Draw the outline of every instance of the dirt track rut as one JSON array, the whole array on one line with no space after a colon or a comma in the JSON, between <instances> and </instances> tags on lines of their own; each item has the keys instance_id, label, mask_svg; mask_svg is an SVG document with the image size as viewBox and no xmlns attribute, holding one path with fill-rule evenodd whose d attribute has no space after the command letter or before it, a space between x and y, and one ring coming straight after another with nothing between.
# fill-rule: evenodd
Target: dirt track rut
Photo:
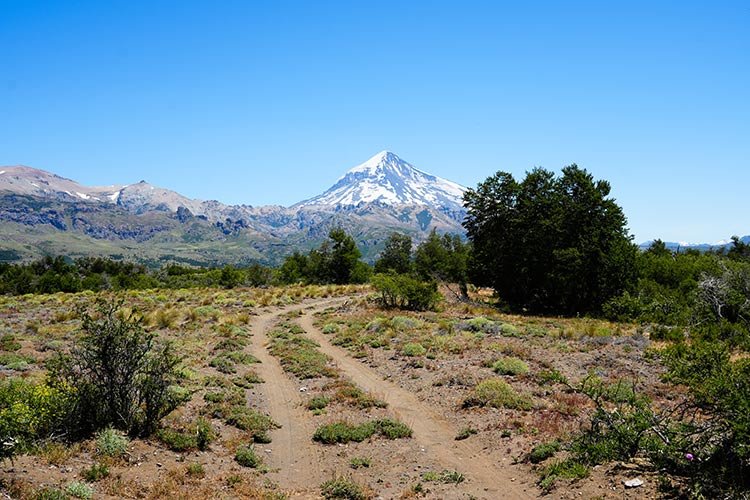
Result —
<instances>
[{"instance_id":1,"label":"dirt track rut","mask_svg":"<svg viewBox=\"0 0 750 500\"><path fill-rule=\"evenodd\" d=\"M292 491L298 497L316 498L319 484L327 479L323 470L324 450L313 443L311 437L315 430L313 421L303 407L303 398L295 381L284 373L278 361L267 350L268 332L278 318L283 314L297 310L305 311L298 321L309 336L320 344L320 350L332 358L345 375L363 389L376 394L387 402L392 413L412 427L413 437L430 457L446 468L459 471L467 477L467 483L460 489L479 498L496 499L520 499L537 497L537 491L532 485L533 479L490 459L480 443L453 440L458 431L453 424L410 392L385 379L375 371L349 356L347 351L331 344L327 338L314 324L314 314L328 307L345 302L348 298L336 298L315 301L279 309L259 315L252 321L253 341L249 351L261 361L257 371L265 382L262 389L267 399L269 415L282 427L271 432L272 443L263 446L263 450L271 450L270 454L264 453L272 470L268 477L277 481L283 490Z\"/></svg>"},{"instance_id":2,"label":"dirt track rut","mask_svg":"<svg viewBox=\"0 0 750 500\"><path fill-rule=\"evenodd\" d=\"M474 495L484 498L498 499L502 498L513 499L533 498L537 496L535 488L527 485L534 483L531 477L522 477L523 473L518 470L512 471L490 459L479 443L453 440L459 430L428 405L420 401L414 394L383 378L375 371L349 356L344 349L332 345L321 331L314 326L314 313L321 308L317 306L316 310L306 312L298 321L309 336L320 344L320 350L334 359L340 369L360 387L376 394L387 402L392 412L412 427L415 439L422 445L430 456L448 468L456 470L464 474L468 479L467 489Z\"/></svg>"},{"instance_id":3,"label":"dirt track rut","mask_svg":"<svg viewBox=\"0 0 750 500\"><path fill-rule=\"evenodd\" d=\"M302 406L303 400L296 382L284 373L278 361L267 350L266 345L268 341L267 333L279 316L292 311L312 307L323 309L336 301L336 299L328 299L300 305L287 307L255 317L252 323L253 341L249 351L261 362L257 367L257 372L265 382L261 388L268 400L268 413L282 428L271 431L272 442L261 446L263 450L271 450L270 454L263 453L273 471L269 473L269 477L276 480L283 489L293 491L300 495L311 495L325 479L322 474L320 463L324 454L314 444L311 439L315 429L314 424Z\"/></svg>"}]
</instances>

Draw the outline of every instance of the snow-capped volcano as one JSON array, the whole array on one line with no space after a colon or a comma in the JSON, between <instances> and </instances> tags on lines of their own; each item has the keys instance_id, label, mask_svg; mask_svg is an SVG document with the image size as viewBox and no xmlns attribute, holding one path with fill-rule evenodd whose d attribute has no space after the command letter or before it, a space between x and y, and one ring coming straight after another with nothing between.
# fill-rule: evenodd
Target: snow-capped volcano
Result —
<instances>
[{"instance_id":1,"label":"snow-capped volcano","mask_svg":"<svg viewBox=\"0 0 750 500\"><path fill-rule=\"evenodd\" d=\"M370 203L375 202L387 205L425 205L440 209L462 210L462 198L466 188L456 183L421 171L389 151L382 151L365 162L351 169L330 188L322 194L297 204L296 207L317 205L338 206L356 206L362 203Z\"/></svg>"}]
</instances>

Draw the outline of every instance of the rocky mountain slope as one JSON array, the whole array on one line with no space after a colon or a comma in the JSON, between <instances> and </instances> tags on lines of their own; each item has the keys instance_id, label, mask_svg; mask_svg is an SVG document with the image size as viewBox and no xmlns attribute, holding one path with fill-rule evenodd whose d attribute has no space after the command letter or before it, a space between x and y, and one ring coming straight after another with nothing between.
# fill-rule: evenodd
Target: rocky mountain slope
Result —
<instances>
[{"instance_id":1,"label":"rocky mountain slope","mask_svg":"<svg viewBox=\"0 0 750 500\"><path fill-rule=\"evenodd\" d=\"M99 187L88 187L48 172L23 166L0 167L0 228L7 237L0 241L0 261L34 258L46 254L81 255L108 255L155 263L173 261L197 264L245 263L256 261L273 264L295 249L305 250L319 244L333 227L341 227L354 236L367 258L373 259L390 233L396 231L407 233L419 242L434 228L441 232L462 233L461 223L465 214L460 202L464 187L420 171L390 152L382 152L348 172L323 194L289 207L274 206L226 205L216 201L195 200L143 181L134 184Z\"/></svg>"}]
</instances>

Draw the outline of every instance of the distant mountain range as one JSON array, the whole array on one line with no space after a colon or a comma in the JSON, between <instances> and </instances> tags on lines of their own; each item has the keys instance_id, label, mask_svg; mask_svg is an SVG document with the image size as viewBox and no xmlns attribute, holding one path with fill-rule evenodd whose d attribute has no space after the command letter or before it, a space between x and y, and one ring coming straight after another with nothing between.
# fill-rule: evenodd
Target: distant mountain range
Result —
<instances>
[{"instance_id":1,"label":"distant mountain range","mask_svg":"<svg viewBox=\"0 0 750 500\"><path fill-rule=\"evenodd\" d=\"M289 207L275 206L228 205L218 202L191 199L176 192L141 181L134 184L90 187L45 171L23 166L0 167L0 228L4 236L0 242L0 262L39 257L46 254L72 256L101 255L138 260L153 264L176 262L199 265L228 263L243 264L256 261L273 265L295 249L305 250L321 244L332 227L341 227L352 234L368 260L372 260L382 247L383 242L392 231L404 232L420 242L434 228L440 232L463 233L461 223L465 215L462 198L465 188L453 182L422 172L389 151L383 151L362 164L351 169L324 193Z\"/></svg>"},{"instance_id":2,"label":"distant mountain range","mask_svg":"<svg viewBox=\"0 0 750 500\"><path fill-rule=\"evenodd\" d=\"M665 247L673 251L678 251L692 249L703 252L711 250L714 250L731 247L733 243L731 240L725 240L714 243L700 243L678 242L664 242ZM654 240L650 240L640 244L639 249L646 250L653 244ZM750 244L750 235L747 235L740 238L743 243Z\"/></svg>"},{"instance_id":3,"label":"distant mountain range","mask_svg":"<svg viewBox=\"0 0 750 500\"><path fill-rule=\"evenodd\" d=\"M133 184L90 187L52 173L25 166L0 166L0 261L10 262L50 255L84 256L97 255L141 261L153 265L174 262L196 265L246 264L253 262L276 264L294 250L306 250L321 244L332 227L341 227L354 236L366 260L373 261L389 234L396 231L410 235L417 242L422 241L433 228L444 233L464 233L462 222L466 214L461 201L466 188L456 183L421 171L391 152L384 151L348 171L323 193L288 207L276 206L227 205L219 202L191 199L176 192L141 181ZM694 248L703 251L732 244L727 241L711 244L665 243L671 249ZM651 245L649 240L639 246L644 249ZM750 244L750 235L741 239Z\"/></svg>"}]
</instances>

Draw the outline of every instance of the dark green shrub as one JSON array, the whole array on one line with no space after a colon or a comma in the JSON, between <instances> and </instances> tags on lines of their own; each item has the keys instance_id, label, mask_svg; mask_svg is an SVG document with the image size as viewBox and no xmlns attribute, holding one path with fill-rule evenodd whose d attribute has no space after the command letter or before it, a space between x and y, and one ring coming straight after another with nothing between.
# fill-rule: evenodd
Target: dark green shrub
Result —
<instances>
[{"instance_id":1,"label":"dark green shrub","mask_svg":"<svg viewBox=\"0 0 750 500\"><path fill-rule=\"evenodd\" d=\"M583 380L577 390L589 397L596 407L590 421L588 429L574 440L571 450L576 460L585 464L594 465L614 460L627 460L635 456L638 452L658 445L659 437L655 430L655 424L658 420L647 397L637 393L631 384L626 385L621 382L614 384L606 384L593 375ZM614 402L614 408L609 405Z\"/></svg>"},{"instance_id":2,"label":"dark green shrub","mask_svg":"<svg viewBox=\"0 0 750 500\"><path fill-rule=\"evenodd\" d=\"M144 331L140 319L131 315L121 319L117 313L123 301L108 302L99 300L96 308L98 314L96 318L85 311L81 311L83 335L73 348L69 356L58 355L50 365L49 379L54 387L75 387L77 397L75 414L77 418L71 425L70 434L79 435L111 425L133 434L149 434L155 429L159 421L178 405L172 398L168 387L177 379L177 367L180 361L170 344L159 344L154 335Z\"/></svg>"},{"instance_id":3,"label":"dark green shrub","mask_svg":"<svg viewBox=\"0 0 750 500\"><path fill-rule=\"evenodd\" d=\"M402 422L395 420L386 418L384 419L376 420L375 425L378 433L388 439L397 439L411 437L412 435L412 429Z\"/></svg>"},{"instance_id":4,"label":"dark green shrub","mask_svg":"<svg viewBox=\"0 0 750 500\"><path fill-rule=\"evenodd\" d=\"M313 436L313 440L325 444L347 443L352 441L357 442L361 442L373 436L376 431L376 426L370 422L358 425L350 424L346 422L336 422L329 424L323 425L317 428Z\"/></svg>"},{"instance_id":5,"label":"dark green shrub","mask_svg":"<svg viewBox=\"0 0 750 500\"><path fill-rule=\"evenodd\" d=\"M256 468L262 465L262 460L255 452L251 444L246 446L241 446L236 450L235 459L239 464L245 467Z\"/></svg>"},{"instance_id":6,"label":"dark green shrub","mask_svg":"<svg viewBox=\"0 0 750 500\"><path fill-rule=\"evenodd\" d=\"M434 309L441 297L439 293L435 282L422 282L407 275L385 274L378 274L372 277L372 284L378 292L380 304L386 308L392 308L421 311Z\"/></svg>"},{"instance_id":7,"label":"dark green shrub","mask_svg":"<svg viewBox=\"0 0 750 500\"><path fill-rule=\"evenodd\" d=\"M306 407L309 410L320 410L327 407L330 402L330 398L326 396L317 396L312 398L307 402Z\"/></svg>"},{"instance_id":8,"label":"dark green shrub","mask_svg":"<svg viewBox=\"0 0 750 500\"><path fill-rule=\"evenodd\" d=\"M544 443L538 445L533 448L529 454L528 458L531 463L537 464L551 457L560 450L560 443L556 441Z\"/></svg>"},{"instance_id":9,"label":"dark green shrub","mask_svg":"<svg viewBox=\"0 0 750 500\"><path fill-rule=\"evenodd\" d=\"M272 442L271 436L265 431L257 431L253 433L252 439L254 443L263 444L267 444Z\"/></svg>"},{"instance_id":10,"label":"dark green shrub","mask_svg":"<svg viewBox=\"0 0 750 500\"><path fill-rule=\"evenodd\" d=\"M664 340L676 342L681 341L685 339L683 328L679 327L670 327L662 325L655 325L652 330L650 334L650 340Z\"/></svg>"}]
</instances>

